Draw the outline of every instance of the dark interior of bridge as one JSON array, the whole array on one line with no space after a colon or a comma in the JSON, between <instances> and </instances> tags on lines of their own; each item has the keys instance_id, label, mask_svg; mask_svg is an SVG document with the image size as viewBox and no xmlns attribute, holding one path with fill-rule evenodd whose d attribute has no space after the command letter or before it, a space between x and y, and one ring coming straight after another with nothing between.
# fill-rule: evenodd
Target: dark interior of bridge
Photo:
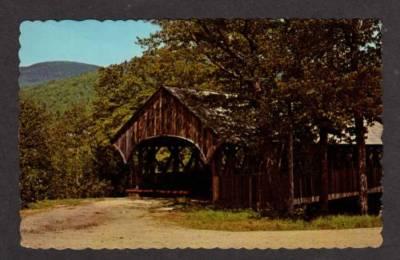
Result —
<instances>
[{"instance_id":1,"label":"dark interior of bridge","mask_svg":"<svg viewBox=\"0 0 400 260\"><path fill-rule=\"evenodd\" d=\"M153 194L159 196L163 194L177 194L176 191L184 191L190 193L187 195L194 198L209 199L211 191L211 174L198 147L188 140L176 137L165 136L163 137L151 138L143 141L136 146L135 160L138 188L142 190L150 190L164 191Z\"/></svg>"}]
</instances>

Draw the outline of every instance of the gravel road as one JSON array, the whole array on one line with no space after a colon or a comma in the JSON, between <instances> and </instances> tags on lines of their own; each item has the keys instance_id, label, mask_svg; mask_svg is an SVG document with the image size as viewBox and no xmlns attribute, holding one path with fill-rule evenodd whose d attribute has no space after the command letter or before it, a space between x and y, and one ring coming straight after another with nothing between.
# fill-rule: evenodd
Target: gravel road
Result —
<instances>
[{"instance_id":1,"label":"gravel road","mask_svg":"<svg viewBox=\"0 0 400 260\"><path fill-rule=\"evenodd\" d=\"M291 231L255 231L237 232L189 229L174 225L164 221L160 221L151 214L163 214L161 210L168 210L165 206L168 201L159 199L136 200L127 198L112 198L75 206L61 206L39 212L22 212L21 233L21 246L33 248L80 249L89 248L98 249L105 248L109 249L138 248L243 248L251 249L256 248L347 248L378 247L382 244L381 228L349 229L343 230Z\"/></svg>"}]
</instances>

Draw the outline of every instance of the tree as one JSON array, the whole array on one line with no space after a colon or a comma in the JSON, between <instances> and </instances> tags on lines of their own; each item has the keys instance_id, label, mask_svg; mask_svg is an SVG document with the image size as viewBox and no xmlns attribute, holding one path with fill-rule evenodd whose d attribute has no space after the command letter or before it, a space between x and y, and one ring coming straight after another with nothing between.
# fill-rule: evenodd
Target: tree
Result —
<instances>
[{"instance_id":1,"label":"tree","mask_svg":"<svg viewBox=\"0 0 400 260\"><path fill-rule=\"evenodd\" d=\"M288 142L288 159L291 187L290 185L291 196L293 199L293 152L294 126L305 131L311 131L306 126L313 126L317 128L319 133L319 138L321 161L321 189L320 200L323 210L327 211L328 195L328 173L327 142L328 134L337 118L337 114L331 112L336 105L335 99L333 99L331 94L335 91L332 84L325 80L328 73L322 73L323 68L327 66L325 59L326 53L330 50L332 45L329 21L313 20L284 20L274 40L276 51L276 65L279 69L281 75L276 79L277 85L278 99L283 101L281 110L286 119L285 125ZM316 67L320 68L321 72L309 70ZM314 75L324 75L322 81Z\"/></svg>"},{"instance_id":2,"label":"tree","mask_svg":"<svg viewBox=\"0 0 400 260\"><path fill-rule=\"evenodd\" d=\"M266 41L275 33L270 29L280 25L281 20L247 20L239 19L231 20L221 19L209 20L193 19L191 20L181 20L173 21L169 20L155 21L162 29L155 33L149 38L141 41L144 46L148 47L148 52L153 51L162 46L166 46L169 50L178 50L185 49L192 52L193 54L201 57L198 61L206 65L214 67L218 80L223 83L223 88L238 92L244 86L250 85L255 88L260 88L263 81L274 79L273 73L269 59L269 41Z\"/></svg>"},{"instance_id":3,"label":"tree","mask_svg":"<svg viewBox=\"0 0 400 260\"><path fill-rule=\"evenodd\" d=\"M19 134L20 167L21 171L20 180L21 198L23 206L31 202L44 199L48 197L48 188L50 184L50 174L52 170L51 163L49 156L50 152L49 141L49 126L53 120L43 104L27 99L21 99L20 104L20 113L19 117L20 121Z\"/></svg>"},{"instance_id":4,"label":"tree","mask_svg":"<svg viewBox=\"0 0 400 260\"><path fill-rule=\"evenodd\" d=\"M51 136L51 154L48 155L51 159L53 170L50 181L49 193L52 199L61 198L74 198L102 196L107 193L107 182L103 179L94 171L92 146L93 144L93 138L88 128L92 125L89 111L87 109L86 104L77 104L58 117L52 125L50 132Z\"/></svg>"},{"instance_id":5,"label":"tree","mask_svg":"<svg viewBox=\"0 0 400 260\"><path fill-rule=\"evenodd\" d=\"M381 83L381 48L382 42L381 37L381 22L376 19L354 19L350 20L342 21L341 25L344 41L347 47L347 53L346 58L343 63L343 68L345 75L345 83L348 90L348 96L349 112L353 114L354 132L356 137L357 151L357 168L360 184L360 191L359 201L361 214L367 214L368 210L368 188L366 172L366 154L365 141L366 127L376 121L380 121L380 116L382 112L382 102L381 98L382 94Z\"/></svg>"}]
</instances>

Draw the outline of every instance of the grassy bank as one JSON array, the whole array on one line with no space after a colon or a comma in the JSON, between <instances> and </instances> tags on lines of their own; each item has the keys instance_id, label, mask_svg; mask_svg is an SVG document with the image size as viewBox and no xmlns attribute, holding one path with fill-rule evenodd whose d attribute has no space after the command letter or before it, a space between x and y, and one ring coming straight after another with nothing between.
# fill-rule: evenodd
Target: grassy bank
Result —
<instances>
[{"instance_id":1,"label":"grassy bank","mask_svg":"<svg viewBox=\"0 0 400 260\"><path fill-rule=\"evenodd\" d=\"M80 205L86 202L87 204L88 200L78 199L58 199L56 200L46 200L38 201L33 203L29 203L27 206L28 209L36 210L53 208L59 206L75 206Z\"/></svg>"},{"instance_id":2,"label":"grassy bank","mask_svg":"<svg viewBox=\"0 0 400 260\"><path fill-rule=\"evenodd\" d=\"M38 201L33 203L29 203L26 208L22 209L20 212L21 216L25 216L30 215L44 211L57 207L64 206L75 206L87 204L91 202L102 200L104 199L102 198L87 198L85 199L66 199L46 200Z\"/></svg>"},{"instance_id":3,"label":"grassy bank","mask_svg":"<svg viewBox=\"0 0 400 260\"><path fill-rule=\"evenodd\" d=\"M174 211L165 216L166 219L184 227L198 229L220 230L235 231L249 231L262 230L266 231L283 230L309 230L332 229L370 228L383 226L380 216L373 216L369 215L363 216L338 215L324 216L316 218L310 221L306 221L301 219L275 219L260 217L256 212L248 210L240 211L212 210L213 209L198 209L187 211Z\"/></svg>"}]
</instances>

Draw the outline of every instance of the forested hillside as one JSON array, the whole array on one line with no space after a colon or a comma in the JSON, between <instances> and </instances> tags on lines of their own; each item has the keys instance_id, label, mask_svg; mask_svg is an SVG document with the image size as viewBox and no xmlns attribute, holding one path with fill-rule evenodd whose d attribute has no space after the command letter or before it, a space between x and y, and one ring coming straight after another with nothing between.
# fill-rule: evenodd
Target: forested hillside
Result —
<instances>
[{"instance_id":1,"label":"forested hillside","mask_svg":"<svg viewBox=\"0 0 400 260\"><path fill-rule=\"evenodd\" d=\"M94 85L98 76L98 72L94 71L95 72L90 72L71 78L60 80L54 80L49 82L22 88L20 92L22 98L29 98L45 104L48 110L55 112L63 112L69 109L73 104L81 103L90 104L94 96Z\"/></svg>"},{"instance_id":2,"label":"forested hillside","mask_svg":"<svg viewBox=\"0 0 400 260\"><path fill-rule=\"evenodd\" d=\"M51 62L44 62L35 64L28 66L21 66L20 69L19 83L21 87L40 84L48 81L60 79L64 79L80 75L80 74L97 70L99 67L95 65L88 64L76 62L62 61L55 61Z\"/></svg>"}]
</instances>

